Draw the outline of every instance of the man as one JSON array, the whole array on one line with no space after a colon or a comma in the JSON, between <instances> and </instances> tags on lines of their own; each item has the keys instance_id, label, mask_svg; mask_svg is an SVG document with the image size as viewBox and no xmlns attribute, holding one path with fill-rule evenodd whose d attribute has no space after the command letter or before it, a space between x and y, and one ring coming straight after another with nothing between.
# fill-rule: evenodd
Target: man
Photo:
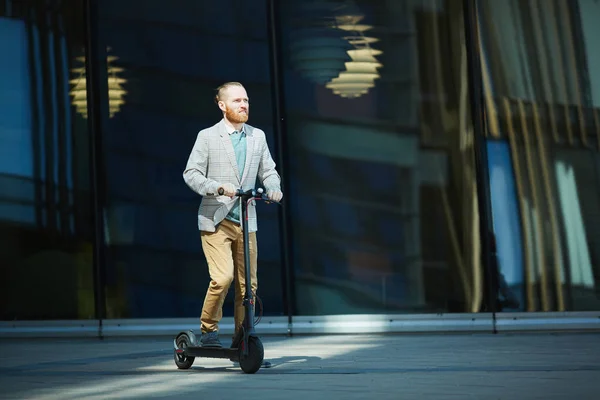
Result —
<instances>
[{"instance_id":1,"label":"man","mask_svg":"<svg viewBox=\"0 0 600 400\"><path fill-rule=\"evenodd\" d=\"M249 101L245 88L239 82L228 82L218 88L215 100L224 117L214 126L201 130L198 134L183 174L184 181L194 191L203 197L198 212L198 223L203 251L206 257L211 279L204 302L201 317L201 334L200 344L205 347L222 347L218 334L218 324L222 317L222 306L232 281L236 282L234 318L236 334L244 320L244 307L242 303L245 290L243 244L243 234L240 219L240 200L235 194L238 188L245 190L254 188L257 177L261 181L270 200L280 201L283 195L280 188L280 178L268 148L264 131L246 124L249 117ZM251 289L254 294L257 289L257 250L256 233L257 229L256 208L248 207L248 223L251 271ZM224 193L219 196L220 188Z\"/></svg>"}]
</instances>

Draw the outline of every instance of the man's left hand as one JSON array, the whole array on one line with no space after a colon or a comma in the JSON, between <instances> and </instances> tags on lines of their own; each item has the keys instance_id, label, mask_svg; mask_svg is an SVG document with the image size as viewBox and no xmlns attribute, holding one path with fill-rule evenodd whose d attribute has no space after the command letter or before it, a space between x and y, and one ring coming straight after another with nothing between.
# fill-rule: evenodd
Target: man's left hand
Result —
<instances>
[{"instance_id":1,"label":"man's left hand","mask_svg":"<svg viewBox=\"0 0 600 400\"><path fill-rule=\"evenodd\" d=\"M272 190L274 191L268 191L267 194L268 199L274 202L280 202L283 197L283 193L281 191L277 190Z\"/></svg>"}]
</instances>

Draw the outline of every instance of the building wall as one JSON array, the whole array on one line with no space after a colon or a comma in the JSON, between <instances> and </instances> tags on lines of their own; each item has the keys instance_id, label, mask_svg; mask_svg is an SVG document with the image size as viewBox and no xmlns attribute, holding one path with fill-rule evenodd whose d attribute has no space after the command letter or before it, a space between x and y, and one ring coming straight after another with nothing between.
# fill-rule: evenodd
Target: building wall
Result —
<instances>
[{"instance_id":1,"label":"building wall","mask_svg":"<svg viewBox=\"0 0 600 400\"><path fill-rule=\"evenodd\" d=\"M474 132L466 62L475 45L466 41L463 0L313 1L274 2L261 0L146 2L142 9L135 3L106 0L93 15L99 29L94 32L101 58L93 61L100 71L100 125L89 124L84 9L65 1L60 8L4 7L0 20L3 88L0 93L0 204L1 318L6 321L97 318L99 300L108 319L198 318L209 278L197 231L196 212L201 199L187 188L181 176L198 131L219 121L220 113L213 101L215 87L226 81L242 81L251 97L251 124L265 130L270 149L284 177L285 207L259 205L259 293L266 316L305 316L563 311L599 310L600 243L598 239L600 192L598 56L592 15L600 10L594 0L579 0L578 7L566 9L566 0L554 0L551 7L539 7L539 1L478 1L486 131ZM481 232L477 172L474 146L478 139L486 140L494 232ZM485 265L481 237L495 238L491 265ZM102 204L101 229L94 227L94 199ZM231 292L223 308L226 316L233 315ZM93 258L99 242L104 261L100 266ZM93 143L101 143L98 160L91 157Z\"/></svg>"},{"instance_id":2,"label":"building wall","mask_svg":"<svg viewBox=\"0 0 600 400\"><path fill-rule=\"evenodd\" d=\"M542 8L536 1L503 3L487 1L480 2L486 112L489 129L487 137L501 161L491 167L492 187L497 195L493 210L500 268L509 278L507 284L519 292L525 311L597 310L600 272L598 254L598 225L600 184L597 166L599 158L600 135L597 103L594 99L595 85L598 75L595 65L596 49L588 17L596 12L596 3L583 0L574 5L564 1L554 1Z\"/></svg>"}]
</instances>

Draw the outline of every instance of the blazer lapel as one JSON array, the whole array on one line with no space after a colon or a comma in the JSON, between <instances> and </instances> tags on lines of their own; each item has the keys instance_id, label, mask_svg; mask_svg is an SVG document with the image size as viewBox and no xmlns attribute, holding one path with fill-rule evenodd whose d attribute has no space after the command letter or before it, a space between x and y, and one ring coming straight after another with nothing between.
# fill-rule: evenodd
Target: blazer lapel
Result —
<instances>
[{"instance_id":1,"label":"blazer lapel","mask_svg":"<svg viewBox=\"0 0 600 400\"><path fill-rule=\"evenodd\" d=\"M239 183L241 181L233 146L230 139L229 135L226 130L224 124L222 124L220 131L221 140L223 144L228 158L234 170Z\"/></svg>"},{"instance_id":2,"label":"blazer lapel","mask_svg":"<svg viewBox=\"0 0 600 400\"><path fill-rule=\"evenodd\" d=\"M254 150L254 139L252 129L247 125L245 125L246 139L246 155L243 175L241 179L242 183L245 179L249 170L249 167L251 163Z\"/></svg>"}]
</instances>

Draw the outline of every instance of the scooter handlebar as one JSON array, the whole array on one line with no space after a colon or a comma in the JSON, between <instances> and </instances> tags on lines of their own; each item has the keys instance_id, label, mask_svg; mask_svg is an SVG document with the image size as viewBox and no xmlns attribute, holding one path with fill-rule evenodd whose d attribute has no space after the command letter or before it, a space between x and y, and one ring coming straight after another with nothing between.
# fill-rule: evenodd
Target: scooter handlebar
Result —
<instances>
[{"instance_id":1,"label":"scooter handlebar","mask_svg":"<svg viewBox=\"0 0 600 400\"><path fill-rule=\"evenodd\" d=\"M269 199L265 193L263 188L259 188L257 189L252 189L245 191L241 189L236 190L235 196L242 197L258 199L277 204L280 203ZM224 189L219 187L218 192L219 196L224 194Z\"/></svg>"}]
</instances>

